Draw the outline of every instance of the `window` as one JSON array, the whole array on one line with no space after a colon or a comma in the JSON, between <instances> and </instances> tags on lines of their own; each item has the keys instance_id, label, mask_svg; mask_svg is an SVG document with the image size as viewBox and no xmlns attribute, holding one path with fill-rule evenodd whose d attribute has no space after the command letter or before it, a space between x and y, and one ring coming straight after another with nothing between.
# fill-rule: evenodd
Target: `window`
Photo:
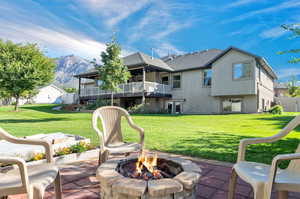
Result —
<instances>
[{"instance_id":1,"label":"window","mask_svg":"<svg viewBox=\"0 0 300 199\"><path fill-rule=\"evenodd\" d=\"M242 110L242 100L238 98L229 98L231 99L227 99L223 100L222 104L223 110L223 112L241 112Z\"/></svg>"},{"instance_id":2,"label":"window","mask_svg":"<svg viewBox=\"0 0 300 199\"><path fill-rule=\"evenodd\" d=\"M181 113L181 103L177 102L175 104L175 113Z\"/></svg>"},{"instance_id":3,"label":"window","mask_svg":"<svg viewBox=\"0 0 300 199\"><path fill-rule=\"evenodd\" d=\"M204 74L203 85L206 86L211 86L212 74L212 70L210 69L206 70L205 69Z\"/></svg>"},{"instance_id":4,"label":"window","mask_svg":"<svg viewBox=\"0 0 300 199\"><path fill-rule=\"evenodd\" d=\"M243 79L247 79L251 78L252 71L251 68L251 64L249 63L237 63L239 64L234 64L233 67L233 78L234 80Z\"/></svg>"},{"instance_id":5,"label":"window","mask_svg":"<svg viewBox=\"0 0 300 199\"><path fill-rule=\"evenodd\" d=\"M173 88L180 88L181 86L181 76L179 75L173 75Z\"/></svg>"},{"instance_id":6,"label":"window","mask_svg":"<svg viewBox=\"0 0 300 199\"><path fill-rule=\"evenodd\" d=\"M167 109L169 114L171 114L173 110L172 111L173 107L173 103L172 102L168 102L167 105Z\"/></svg>"},{"instance_id":7,"label":"window","mask_svg":"<svg viewBox=\"0 0 300 199\"><path fill-rule=\"evenodd\" d=\"M96 86L101 86L103 82L102 80L96 80Z\"/></svg>"},{"instance_id":8,"label":"window","mask_svg":"<svg viewBox=\"0 0 300 199\"><path fill-rule=\"evenodd\" d=\"M162 84L169 85L169 77L168 76L164 76L163 78L162 76Z\"/></svg>"}]
</instances>

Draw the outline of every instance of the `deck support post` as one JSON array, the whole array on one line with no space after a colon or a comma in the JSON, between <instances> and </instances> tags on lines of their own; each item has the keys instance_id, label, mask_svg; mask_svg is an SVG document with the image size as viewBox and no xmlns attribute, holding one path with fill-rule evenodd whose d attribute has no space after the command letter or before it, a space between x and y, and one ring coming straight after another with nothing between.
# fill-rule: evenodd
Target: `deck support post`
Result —
<instances>
[{"instance_id":1,"label":"deck support post","mask_svg":"<svg viewBox=\"0 0 300 199\"><path fill-rule=\"evenodd\" d=\"M143 85L142 100L142 104L145 104L145 86L146 72L145 67L143 67Z\"/></svg>"},{"instance_id":2,"label":"deck support post","mask_svg":"<svg viewBox=\"0 0 300 199\"><path fill-rule=\"evenodd\" d=\"M78 104L80 104L80 96L81 92L80 94L81 90L81 77L79 77L79 81L78 90Z\"/></svg>"}]
</instances>

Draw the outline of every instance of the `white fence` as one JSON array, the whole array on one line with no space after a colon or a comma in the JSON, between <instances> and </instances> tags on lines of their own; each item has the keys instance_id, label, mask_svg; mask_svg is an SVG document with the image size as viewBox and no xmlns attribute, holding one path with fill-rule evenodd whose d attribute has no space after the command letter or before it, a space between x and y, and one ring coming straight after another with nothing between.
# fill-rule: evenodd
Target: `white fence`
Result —
<instances>
[{"instance_id":1,"label":"white fence","mask_svg":"<svg viewBox=\"0 0 300 199\"><path fill-rule=\"evenodd\" d=\"M283 106L285 112L300 112L300 98L298 97L291 97L283 96L281 97L275 97L275 102L276 100L277 104L279 104Z\"/></svg>"},{"instance_id":2,"label":"white fence","mask_svg":"<svg viewBox=\"0 0 300 199\"><path fill-rule=\"evenodd\" d=\"M78 94L74 93L67 93L63 95L62 96L62 103L65 104L74 104L78 102Z\"/></svg>"},{"instance_id":3,"label":"white fence","mask_svg":"<svg viewBox=\"0 0 300 199\"><path fill-rule=\"evenodd\" d=\"M145 82L145 92L163 94L171 94L171 87L168 85L161 84L154 82ZM117 94L122 94L135 93L139 93L143 92L143 82L130 82L132 83L123 84L119 85L120 90L114 93ZM102 90L98 87L91 87L89 88L82 88L80 91L80 96L95 96L102 95L111 94L111 91L108 91Z\"/></svg>"}]
</instances>

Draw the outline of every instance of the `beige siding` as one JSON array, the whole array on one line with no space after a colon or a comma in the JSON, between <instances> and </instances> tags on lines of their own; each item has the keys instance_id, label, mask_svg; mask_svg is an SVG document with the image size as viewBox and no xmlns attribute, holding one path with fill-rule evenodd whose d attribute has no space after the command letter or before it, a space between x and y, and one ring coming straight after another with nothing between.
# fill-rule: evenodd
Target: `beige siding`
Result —
<instances>
[{"instance_id":1,"label":"beige siding","mask_svg":"<svg viewBox=\"0 0 300 199\"><path fill-rule=\"evenodd\" d=\"M191 71L181 72L181 89L173 89L172 94L172 100L184 101L182 103L182 113L200 113L204 114L219 113L220 109L220 103L219 99L210 96L211 88L206 88L202 86L203 78L203 70L195 70Z\"/></svg>"},{"instance_id":2,"label":"beige siding","mask_svg":"<svg viewBox=\"0 0 300 199\"><path fill-rule=\"evenodd\" d=\"M256 68L258 74L256 79L257 81L257 87L259 95L258 104L258 112L263 112L261 111L268 110L271 106L271 102L275 101L274 100L274 81L267 73L263 68L258 65ZM263 100L264 102L264 107L263 104Z\"/></svg>"},{"instance_id":3,"label":"beige siding","mask_svg":"<svg viewBox=\"0 0 300 199\"><path fill-rule=\"evenodd\" d=\"M256 95L255 76L255 68L256 62L254 58L245 54L232 50L225 55L214 63L212 67L213 72L212 73L212 96L223 96L244 95ZM244 62L251 63L253 73L251 78L246 80L233 80L233 63L242 63Z\"/></svg>"},{"instance_id":4,"label":"beige siding","mask_svg":"<svg viewBox=\"0 0 300 199\"><path fill-rule=\"evenodd\" d=\"M256 113L257 111L257 97L256 95L254 96L244 96L243 99L243 113Z\"/></svg>"}]
</instances>

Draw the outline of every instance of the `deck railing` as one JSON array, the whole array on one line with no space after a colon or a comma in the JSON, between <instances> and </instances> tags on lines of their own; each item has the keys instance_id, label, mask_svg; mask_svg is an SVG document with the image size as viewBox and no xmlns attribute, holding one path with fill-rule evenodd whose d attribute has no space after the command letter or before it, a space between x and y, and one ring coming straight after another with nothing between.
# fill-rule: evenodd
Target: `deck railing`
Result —
<instances>
[{"instance_id":1,"label":"deck railing","mask_svg":"<svg viewBox=\"0 0 300 199\"><path fill-rule=\"evenodd\" d=\"M143 82L132 82L130 83L124 84L120 84L119 87L120 89L117 91L113 93L115 94L128 94L133 93L131 94L138 93L142 93L143 91ZM160 94L171 94L171 87L168 85L158 83L154 82L147 82L146 80L145 85L145 92L149 93ZM93 96L106 95L111 94L111 91L108 91L102 90L98 87L88 87L86 88L81 88L80 92L80 96Z\"/></svg>"}]
</instances>

